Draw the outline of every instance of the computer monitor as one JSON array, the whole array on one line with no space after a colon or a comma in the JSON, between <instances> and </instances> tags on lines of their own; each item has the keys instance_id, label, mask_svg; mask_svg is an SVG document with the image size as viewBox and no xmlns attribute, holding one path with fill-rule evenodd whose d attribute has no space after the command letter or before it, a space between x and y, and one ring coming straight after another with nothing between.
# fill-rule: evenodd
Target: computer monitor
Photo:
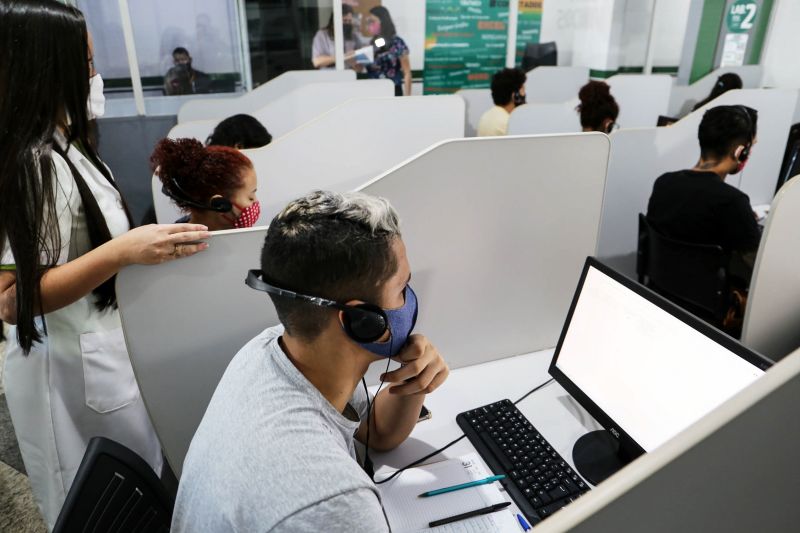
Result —
<instances>
[{"instance_id":1,"label":"computer monitor","mask_svg":"<svg viewBox=\"0 0 800 533\"><path fill-rule=\"evenodd\" d=\"M557 66L557 47L556 42L548 42L546 43L528 43L525 48L522 59L522 69L526 72L540 66Z\"/></svg>"},{"instance_id":2,"label":"computer monitor","mask_svg":"<svg viewBox=\"0 0 800 533\"><path fill-rule=\"evenodd\" d=\"M597 484L642 453L652 451L682 431L760 377L772 365L770 361L746 348L735 340L641 285L592 259L588 257L548 372L606 429L583 435L574 445L573 458L578 472L593 484Z\"/></svg>"}]
</instances>

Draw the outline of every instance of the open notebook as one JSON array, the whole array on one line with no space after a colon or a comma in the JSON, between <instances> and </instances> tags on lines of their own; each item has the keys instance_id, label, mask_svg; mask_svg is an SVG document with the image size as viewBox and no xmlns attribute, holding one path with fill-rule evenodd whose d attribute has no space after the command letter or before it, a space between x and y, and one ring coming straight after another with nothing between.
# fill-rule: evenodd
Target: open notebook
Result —
<instances>
[{"instance_id":1,"label":"open notebook","mask_svg":"<svg viewBox=\"0 0 800 533\"><path fill-rule=\"evenodd\" d=\"M486 532L519 533L521 529L514 515L507 510L472 518L433 528L427 527L430 522L507 501L494 483L470 488L426 498L418 497L424 492L488 477L492 475L486 468L476 452L461 457L407 470L394 479L384 484L378 485L388 521L394 533L430 532L441 533L481 533Z\"/></svg>"}]
</instances>

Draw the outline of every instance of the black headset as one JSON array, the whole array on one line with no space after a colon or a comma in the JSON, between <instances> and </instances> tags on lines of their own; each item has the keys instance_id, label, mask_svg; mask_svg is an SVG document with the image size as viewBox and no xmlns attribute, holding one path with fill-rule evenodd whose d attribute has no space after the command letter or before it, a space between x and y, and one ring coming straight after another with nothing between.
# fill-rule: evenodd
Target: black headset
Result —
<instances>
[{"instance_id":1,"label":"black headset","mask_svg":"<svg viewBox=\"0 0 800 533\"><path fill-rule=\"evenodd\" d=\"M278 296L303 301L317 306L333 308L343 312L343 323L345 331L350 338L359 343L370 343L379 340L386 332L388 328L388 319L383 309L375 305L366 303L355 305L346 305L329 299L301 294L296 292L274 286L264 281L263 272L259 270L249 270L245 282L250 288Z\"/></svg>"},{"instance_id":2,"label":"black headset","mask_svg":"<svg viewBox=\"0 0 800 533\"><path fill-rule=\"evenodd\" d=\"M747 125L748 136L749 140L744 146L742 151L736 159L741 163L746 162L749 158L752 147L752 140L754 136L754 127L752 118L746 107L742 105L732 106L738 114L742 115Z\"/></svg>"},{"instance_id":3,"label":"black headset","mask_svg":"<svg viewBox=\"0 0 800 533\"><path fill-rule=\"evenodd\" d=\"M175 178L171 178L170 181L176 191L170 191L165 184L162 188L162 193L179 203L204 210L225 213L231 212L233 209L232 203L228 199L220 197L218 198L212 198L208 204L200 203L192 199L188 193L181 187Z\"/></svg>"}]
</instances>

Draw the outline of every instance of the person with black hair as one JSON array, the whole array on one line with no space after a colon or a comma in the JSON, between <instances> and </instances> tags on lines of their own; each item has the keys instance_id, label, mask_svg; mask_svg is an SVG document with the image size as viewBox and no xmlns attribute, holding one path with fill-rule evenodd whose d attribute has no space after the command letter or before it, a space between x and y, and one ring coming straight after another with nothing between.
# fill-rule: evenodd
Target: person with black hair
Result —
<instances>
[{"instance_id":1,"label":"person with black hair","mask_svg":"<svg viewBox=\"0 0 800 533\"><path fill-rule=\"evenodd\" d=\"M178 47L174 49L172 54L174 66L166 73L164 80L164 91L166 95L206 94L211 92L211 78L204 72L194 69L192 65L193 60L187 49L183 47Z\"/></svg>"},{"instance_id":2,"label":"person with black hair","mask_svg":"<svg viewBox=\"0 0 800 533\"><path fill-rule=\"evenodd\" d=\"M616 121L619 114L619 107L615 99L611 94L609 85L605 82L592 80L582 87L579 92L580 103L576 109L580 115L580 123L584 132L599 132L610 134L617 126Z\"/></svg>"},{"instance_id":3,"label":"person with black hair","mask_svg":"<svg viewBox=\"0 0 800 533\"><path fill-rule=\"evenodd\" d=\"M477 136L503 136L507 134L510 114L515 108L525 103L526 99L525 87L526 75L520 68L505 68L494 74L491 85L492 98L495 105L481 116L478 126Z\"/></svg>"},{"instance_id":4,"label":"person with black hair","mask_svg":"<svg viewBox=\"0 0 800 533\"><path fill-rule=\"evenodd\" d=\"M726 92L733 90L742 89L743 85L743 81L739 75L730 71L719 76L714 86L708 96L694 105L692 111L699 109Z\"/></svg>"},{"instance_id":5,"label":"person with black hair","mask_svg":"<svg viewBox=\"0 0 800 533\"><path fill-rule=\"evenodd\" d=\"M237 150L259 148L268 145L272 140L272 136L264 126L253 116L246 114L238 114L227 118L220 122L206 141L206 146L224 146L239 149Z\"/></svg>"},{"instance_id":6,"label":"person with black hair","mask_svg":"<svg viewBox=\"0 0 800 533\"><path fill-rule=\"evenodd\" d=\"M706 111L699 126L700 159L693 168L664 174L656 180L648 205L647 219L655 229L668 237L685 242L718 245L731 255L731 274L741 289L748 286L761 234L747 194L724 182L727 176L741 172L746 164L756 141L758 111L744 106L719 106Z\"/></svg>"},{"instance_id":7,"label":"person with black hair","mask_svg":"<svg viewBox=\"0 0 800 533\"><path fill-rule=\"evenodd\" d=\"M260 269L248 272L247 284L271 299L281 324L264 330L247 344L231 360L194 435L183 468L171 529L173 533L233 531L307 532L332 530L353 533L377 533L389 531L373 476L370 452L391 450L403 442L413 430L426 397L446 381L450 370L437 348L423 335L413 334L419 302L410 284L411 270L400 230L398 215L386 199L355 192L343 193L316 191L289 203L270 223L262 248ZM363 379L371 363L382 362L381 388L372 398ZM355 440L365 445L363 468L359 463ZM389 360L401 363L397 369L389 371Z\"/></svg>"},{"instance_id":8,"label":"person with black hair","mask_svg":"<svg viewBox=\"0 0 800 533\"><path fill-rule=\"evenodd\" d=\"M315 33L312 44L312 62L315 68L322 69L335 69L334 15L331 13L328 24ZM367 40L361 36L360 32L354 25L354 14L352 6L344 4L342 8L342 21L344 44L345 63L346 67L360 71L364 68L353 61L354 51L368 44Z\"/></svg>"},{"instance_id":9,"label":"person with black hair","mask_svg":"<svg viewBox=\"0 0 800 533\"><path fill-rule=\"evenodd\" d=\"M55 0L0 1L0 230L0 319L10 324L3 377L8 407L34 496L49 529L53 527L89 441L94 436L108 437L132 449L159 473L162 465L161 448L141 398L124 342L117 305L114 277L123 267L134 264L154 264L192 255L208 246L197 242L210 236L203 225L150 226L133 229L127 207L107 166L102 162L88 134L90 114L99 115L98 94L90 100L90 87L94 76L93 49L82 12Z\"/></svg>"},{"instance_id":10,"label":"person with black hair","mask_svg":"<svg viewBox=\"0 0 800 533\"><path fill-rule=\"evenodd\" d=\"M403 39L397 34L395 25L387 8L382 6L376 6L371 9L367 22L368 31L372 37L371 43L374 48L374 62L367 67L367 74L370 78L379 79L389 79L395 83L395 96L411 95L412 77L409 55L409 48Z\"/></svg>"}]
</instances>

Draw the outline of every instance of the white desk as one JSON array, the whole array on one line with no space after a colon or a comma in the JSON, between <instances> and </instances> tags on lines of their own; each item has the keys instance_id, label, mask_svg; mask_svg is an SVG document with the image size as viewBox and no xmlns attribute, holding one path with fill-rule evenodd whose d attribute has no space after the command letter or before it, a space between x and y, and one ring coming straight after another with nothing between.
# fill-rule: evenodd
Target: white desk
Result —
<instances>
[{"instance_id":1,"label":"white desk","mask_svg":"<svg viewBox=\"0 0 800 533\"><path fill-rule=\"evenodd\" d=\"M370 452L375 465L377 480L383 479L388 473L411 463L452 441L463 433L454 419L459 413L507 398L514 401L550 378L547 370L555 349L549 349L533 353L489 362L453 370L445 383L425 400L425 404L432 413L432 418L418 423L409 438L395 450L387 453ZM527 397L518 405L519 409L573 468L572 449L578 438L590 431L603 428L558 384L554 382ZM466 438L444 452L430 459L428 464L476 451L470 441ZM514 504L513 512L519 512ZM373 394L377 387L371 387Z\"/></svg>"}]
</instances>

